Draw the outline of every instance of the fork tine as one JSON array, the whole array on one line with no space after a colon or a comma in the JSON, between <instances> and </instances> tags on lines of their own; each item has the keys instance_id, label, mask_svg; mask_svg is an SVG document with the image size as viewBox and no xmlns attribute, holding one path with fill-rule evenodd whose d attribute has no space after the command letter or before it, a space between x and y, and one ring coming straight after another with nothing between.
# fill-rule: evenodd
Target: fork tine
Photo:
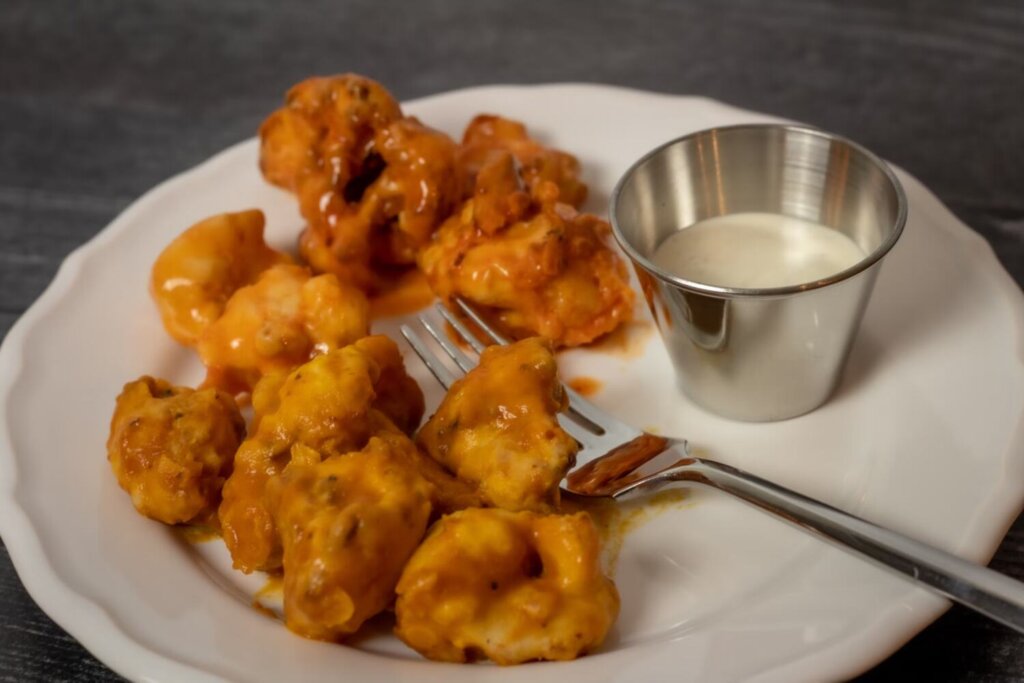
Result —
<instances>
[{"instance_id":1,"label":"fork tine","mask_svg":"<svg viewBox=\"0 0 1024 683\"><path fill-rule=\"evenodd\" d=\"M438 303L434 307L456 331L464 341L470 345L478 355L487 347L478 340L473 332L449 309L445 305Z\"/></svg>"},{"instance_id":2,"label":"fork tine","mask_svg":"<svg viewBox=\"0 0 1024 683\"><path fill-rule=\"evenodd\" d=\"M576 440L582 449L594 449L600 447L600 443L595 434L580 424L580 423L567 413L559 413L556 417L561 428Z\"/></svg>"},{"instance_id":3,"label":"fork tine","mask_svg":"<svg viewBox=\"0 0 1024 683\"><path fill-rule=\"evenodd\" d=\"M511 340L503 335L492 327L473 307L460 297L456 297L454 301L461 309L483 332L489 336L494 343L505 345L511 344Z\"/></svg>"},{"instance_id":4,"label":"fork tine","mask_svg":"<svg viewBox=\"0 0 1024 683\"><path fill-rule=\"evenodd\" d=\"M591 404L574 390L565 384L563 387L568 399L568 404L571 411L577 418L585 422L585 426L598 435L602 435L607 431L601 423L606 423L610 420L608 415Z\"/></svg>"},{"instance_id":5,"label":"fork tine","mask_svg":"<svg viewBox=\"0 0 1024 683\"><path fill-rule=\"evenodd\" d=\"M436 327L424 314L417 316L419 321L427 331L437 342L441 347L463 372L468 372L477 364L459 349L449 340L444 332Z\"/></svg>"},{"instance_id":6,"label":"fork tine","mask_svg":"<svg viewBox=\"0 0 1024 683\"><path fill-rule=\"evenodd\" d=\"M400 328L402 334L417 355L443 387L448 390L456 379L453 373L445 366L439 360L427 347L421 337L409 325L403 324Z\"/></svg>"}]
</instances>

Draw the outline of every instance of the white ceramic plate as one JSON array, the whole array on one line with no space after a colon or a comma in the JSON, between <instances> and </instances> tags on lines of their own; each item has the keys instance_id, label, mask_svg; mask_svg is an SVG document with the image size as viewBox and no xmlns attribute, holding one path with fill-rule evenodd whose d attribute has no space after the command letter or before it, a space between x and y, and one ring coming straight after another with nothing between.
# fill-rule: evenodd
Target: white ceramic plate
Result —
<instances>
[{"instance_id":1,"label":"white ceramic plate","mask_svg":"<svg viewBox=\"0 0 1024 683\"><path fill-rule=\"evenodd\" d=\"M139 681L231 680L492 681L781 681L849 677L881 660L944 610L945 602L719 494L698 490L685 508L665 512L628 537L616 572L624 611L605 650L577 661L507 668L445 665L423 661L386 634L366 638L357 649L302 640L249 606L258 581L229 571L220 542L191 546L165 528L136 514L109 470L103 449L114 398L124 382L146 372L189 383L202 376L197 361L165 335L146 289L149 266L163 246L192 222L215 213L257 206L267 212L271 242L290 247L301 224L293 199L263 183L257 169L257 143L250 139L151 191L66 261L50 288L11 331L0 351L0 530L26 587L46 612L114 670ZM636 425L684 436L724 460L979 562L989 559L1024 500L1022 297L982 239L960 223L914 179L900 172L911 206L905 235L885 263L842 385L829 404L807 416L776 424L741 424L708 415L675 392L668 360L656 337L637 333L637 354L574 351L563 355L562 374L598 377L605 385L594 401ZM664 96L595 85L474 88L408 103L406 111L455 136L476 112L493 111L524 120L539 136L580 156L592 193L588 208L602 213L612 184L631 162L662 141L708 126L772 120L704 99ZM438 394L417 361L413 368L435 402Z\"/></svg>"}]
</instances>

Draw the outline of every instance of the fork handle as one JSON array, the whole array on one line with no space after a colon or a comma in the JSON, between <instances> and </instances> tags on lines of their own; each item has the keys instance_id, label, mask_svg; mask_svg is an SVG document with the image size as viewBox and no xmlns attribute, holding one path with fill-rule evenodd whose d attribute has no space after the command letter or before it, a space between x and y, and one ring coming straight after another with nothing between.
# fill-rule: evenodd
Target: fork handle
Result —
<instances>
[{"instance_id":1,"label":"fork handle","mask_svg":"<svg viewBox=\"0 0 1024 683\"><path fill-rule=\"evenodd\" d=\"M710 486L733 495L806 531L907 577L939 594L1024 633L1024 584L997 572L880 526L736 468L709 459L687 458L661 471L632 483L616 494L616 499L672 484L694 482Z\"/></svg>"}]
</instances>

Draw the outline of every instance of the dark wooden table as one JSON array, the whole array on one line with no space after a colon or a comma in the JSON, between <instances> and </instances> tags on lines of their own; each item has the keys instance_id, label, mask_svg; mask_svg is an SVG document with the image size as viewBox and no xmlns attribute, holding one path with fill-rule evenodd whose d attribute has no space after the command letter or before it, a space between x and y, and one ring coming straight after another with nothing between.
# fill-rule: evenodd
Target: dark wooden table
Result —
<instances>
[{"instance_id":1,"label":"dark wooden table","mask_svg":"<svg viewBox=\"0 0 1024 683\"><path fill-rule=\"evenodd\" d=\"M0 5L0 336L48 284L63 257L106 225L128 202L165 178L252 134L289 85L310 74L355 71L376 77L405 99L475 84L595 81L676 93L702 94L744 107L801 120L853 137L916 175L966 222L986 237L1018 283L1024 282L1024 6L1006 3L785 0L769 4L750 0L609 3L541 0L450 2L444 0L278 3L271 0L89 1L1 0ZM955 607L862 680L1024 681L1024 637ZM0 544L0 681L62 680L95 681L118 678L43 614L26 594ZM1019 518L991 563L995 569L1024 579L1024 524Z\"/></svg>"}]
</instances>

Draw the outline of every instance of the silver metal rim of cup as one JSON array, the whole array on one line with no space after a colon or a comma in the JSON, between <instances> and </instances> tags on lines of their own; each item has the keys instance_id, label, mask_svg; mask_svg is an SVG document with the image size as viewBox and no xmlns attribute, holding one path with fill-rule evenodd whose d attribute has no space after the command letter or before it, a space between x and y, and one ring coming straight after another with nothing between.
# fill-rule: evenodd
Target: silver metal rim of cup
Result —
<instances>
[{"instance_id":1,"label":"silver metal rim of cup","mask_svg":"<svg viewBox=\"0 0 1024 683\"><path fill-rule=\"evenodd\" d=\"M896 243L902 234L908 214L907 201L904 188L891 168L886 162L863 146L847 138L812 127L788 124L740 124L699 130L668 141L649 151L629 167L616 184L611 195L609 212L613 235L619 245L634 262L659 279L676 287L708 295L726 297L783 297L828 286L848 279L871 267L886 255ZM620 195L625 185L639 167L668 148L696 137L722 131L733 131L742 129L776 129L811 135L846 145L855 150L879 168L895 190L897 201L897 212L892 231L880 245L856 264L825 278L813 282L770 288L735 288L712 285L685 279L662 269L636 250L623 234L617 218L617 206Z\"/></svg>"}]
</instances>

